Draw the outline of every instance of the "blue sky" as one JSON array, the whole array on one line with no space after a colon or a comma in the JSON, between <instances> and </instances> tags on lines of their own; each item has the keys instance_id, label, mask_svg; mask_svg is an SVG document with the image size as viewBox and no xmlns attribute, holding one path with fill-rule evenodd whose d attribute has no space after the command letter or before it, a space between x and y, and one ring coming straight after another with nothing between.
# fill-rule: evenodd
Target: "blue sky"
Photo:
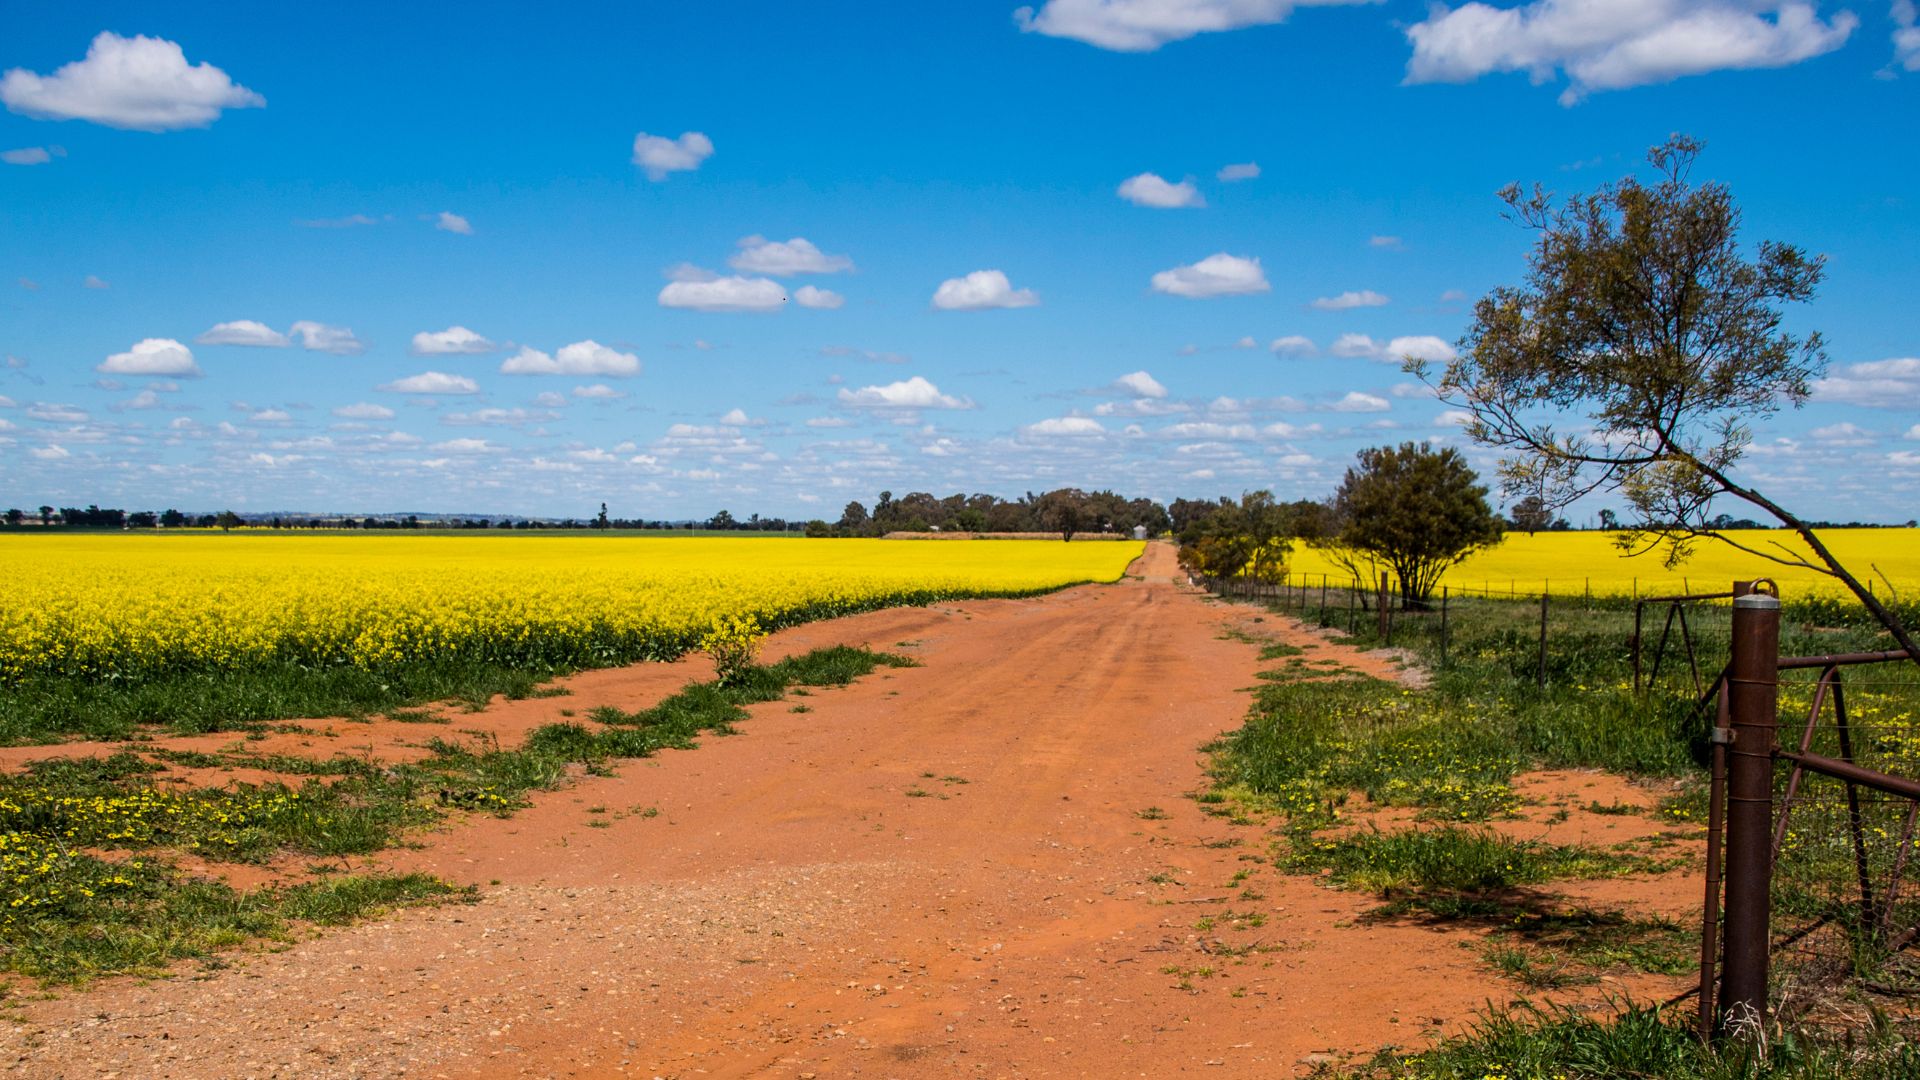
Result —
<instances>
[{"instance_id":1,"label":"blue sky","mask_svg":"<svg viewBox=\"0 0 1920 1080\"><path fill-rule=\"evenodd\" d=\"M1172 499L1270 487L1288 498L1326 495L1359 448L1402 439L1457 441L1457 427L1389 359L1405 351L1439 354L1464 330L1471 299L1522 276L1529 235L1501 219L1494 191L1515 179L1578 192L1637 169L1646 148L1678 130L1708 141L1700 174L1732 185L1751 240L1781 239L1829 256L1827 286L1792 322L1827 334L1833 370L1810 406L1763 424L1744 474L1812 516L1904 520L1920 512L1919 242L1920 46L1911 3L1780 3L1767 0L1545 0L1460 5L1220 0L1056 0L1024 11L1009 3L522 5L0 5L0 502L264 509L426 510L676 517L718 510L826 518L882 489L1016 493L1070 484Z\"/></svg>"}]
</instances>

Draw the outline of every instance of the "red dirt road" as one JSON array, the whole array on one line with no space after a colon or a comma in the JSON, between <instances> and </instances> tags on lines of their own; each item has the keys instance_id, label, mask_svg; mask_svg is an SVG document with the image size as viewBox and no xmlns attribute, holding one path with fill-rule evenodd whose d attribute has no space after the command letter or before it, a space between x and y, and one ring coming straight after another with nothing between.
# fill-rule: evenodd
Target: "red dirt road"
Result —
<instances>
[{"instance_id":1,"label":"red dirt road","mask_svg":"<svg viewBox=\"0 0 1920 1080\"><path fill-rule=\"evenodd\" d=\"M1170 549L1152 544L1134 579L1038 598L891 611L781 633L775 655L840 640L913 653L923 666L880 673L853 686L757 707L737 737L706 737L699 749L621 765L617 778L586 778L507 821L476 817L384 862L482 886L480 903L406 912L270 952L229 953L225 967L147 983L125 979L18 1005L21 1022L0 1031L0 1072L33 1077L958 1077L1285 1076L1306 1074L1319 1054L1414 1044L1513 994L1476 959L1473 933L1356 920L1371 902L1271 870L1264 830L1208 816L1188 796L1205 788L1203 743L1241 722L1258 667L1255 647L1221 634L1251 616L1176 586ZM577 689L565 707L646 704Z\"/></svg>"}]
</instances>

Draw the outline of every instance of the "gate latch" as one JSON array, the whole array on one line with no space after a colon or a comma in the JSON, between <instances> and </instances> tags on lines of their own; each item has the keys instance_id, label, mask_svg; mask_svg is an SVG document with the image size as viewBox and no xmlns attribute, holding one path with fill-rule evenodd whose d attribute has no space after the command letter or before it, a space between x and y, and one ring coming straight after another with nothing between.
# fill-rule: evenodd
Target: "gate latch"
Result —
<instances>
[{"instance_id":1,"label":"gate latch","mask_svg":"<svg viewBox=\"0 0 1920 1080\"><path fill-rule=\"evenodd\" d=\"M1731 745L1734 741L1734 732L1730 727L1714 726L1709 730L1709 743L1714 744L1724 744Z\"/></svg>"}]
</instances>

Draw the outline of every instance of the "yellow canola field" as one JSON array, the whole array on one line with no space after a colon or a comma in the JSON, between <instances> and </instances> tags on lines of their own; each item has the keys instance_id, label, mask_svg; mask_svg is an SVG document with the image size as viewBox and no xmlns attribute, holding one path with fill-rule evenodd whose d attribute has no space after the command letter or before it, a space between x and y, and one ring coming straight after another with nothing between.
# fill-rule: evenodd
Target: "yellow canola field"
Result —
<instances>
[{"instance_id":1,"label":"yellow canola field","mask_svg":"<svg viewBox=\"0 0 1920 1080\"><path fill-rule=\"evenodd\" d=\"M0 565L6 566L4 604L0 609L0 683L38 676L141 679L171 672L235 670L270 662L374 668L430 660L592 666L679 655L722 616L751 616L768 628L888 606L975 596L1030 594L1080 582L1116 580L1144 546L1136 542L1082 543L1007 541L965 543L767 538L670 538L564 535L417 536L237 534L0 535Z\"/></svg>"},{"instance_id":2,"label":"yellow canola field","mask_svg":"<svg viewBox=\"0 0 1920 1080\"><path fill-rule=\"evenodd\" d=\"M1476 554L1448 570L1441 582L1457 593L1506 595L1510 589L1522 595L1538 595L1545 582L1554 595L1580 595L1589 587L1598 596L1657 595L1726 591L1734 579L1774 578L1787 600L1851 595L1837 580L1808 570L1783 567L1715 541L1700 541L1689 559L1673 570L1665 569L1660 551L1627 558L1613 543L1613 533L1573 532L1510 533L1500 545ZM1920 528L1818 530L1816 534L1857 577L1873 579L1876 591L1884 598L1887 586L1873 566L1889 578L1903 599L1920 598ZM1813 559L1796 535L1778 530L1735 530L1728 533L1745 546L1776 552L1775 543L1786 545L1793 555ZM1346 579L1348 572L1327 562L1319 553L1297 546L1290 561L1291 573Z\"/></svg>"}]
</instances>

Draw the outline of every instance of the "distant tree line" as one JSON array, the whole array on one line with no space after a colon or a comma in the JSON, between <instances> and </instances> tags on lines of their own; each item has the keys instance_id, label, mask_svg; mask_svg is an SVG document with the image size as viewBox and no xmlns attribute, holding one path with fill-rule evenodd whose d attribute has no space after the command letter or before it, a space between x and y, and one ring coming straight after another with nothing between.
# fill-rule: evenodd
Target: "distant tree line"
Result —
<instances>
[{"instance_id":1,"label":"distant tree line","mask_svg":"<svg viewBox=\"0 0 1920 1080\"><path fill-rule=\"evenodd\" d=\"M457 516L386 515L352 516L243 515L227 509L217 513L187 514L173 508L162 511L129 511L92 505L85 508L41 506L36 513L15 508L5 511L5 523L13 527L93 529L215 528L230 529L241 525L278 530L600 530L604 529L682 531L706 529L775 532L799 531L801 524L782 518L762 518L758 513L737 521L726 510L705 521L612 518L603 503L599 514L593 518L559 520Z\"/></svg>"},{"instance_id":2,"label":"distant tree line","mask_svg":"<svg viewBox=\"0 0 1920 1080\"><path fill-rule=\"evenodd\" d=\"M805 526L808 536L876 537L898 532L1027 533L1058 533L1065 541L1080 533L1126 534L1143 525L1149 536L1165 535L1173 526L1166 507L1148 498L1129 498L1107 490L1087 492L1077 488L1062 488L1039 494L1030 492L1011 500L988 494L956 494L941 498L925 492L912 492L896 499L891 491L880 492L871 509L857 500L847 503L838 521L813 520Z\"/></svg>"}]
</instances>

